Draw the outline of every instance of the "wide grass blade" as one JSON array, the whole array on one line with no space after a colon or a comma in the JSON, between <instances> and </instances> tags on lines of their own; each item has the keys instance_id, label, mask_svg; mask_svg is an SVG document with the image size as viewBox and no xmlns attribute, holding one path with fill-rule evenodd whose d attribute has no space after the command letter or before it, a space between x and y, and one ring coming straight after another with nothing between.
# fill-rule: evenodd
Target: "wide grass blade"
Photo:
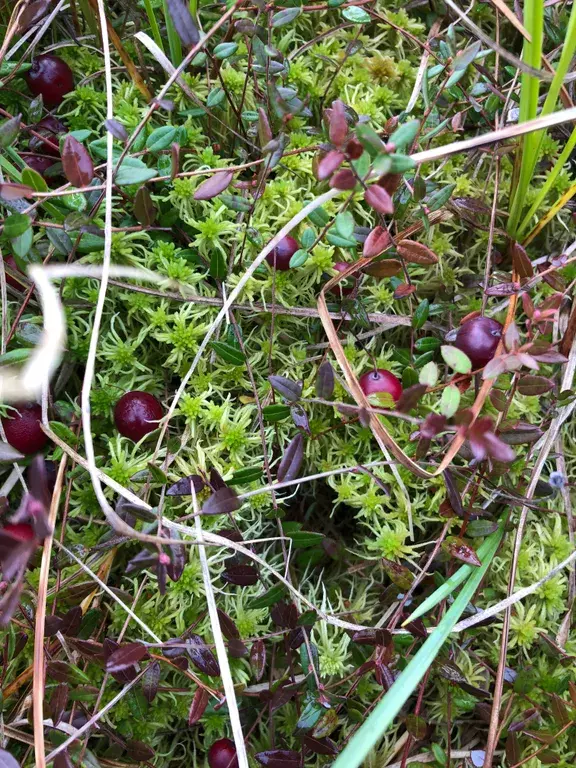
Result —
<instances>
[{"instance_id":1,"label":"wide grass blade","mask_svg":"<svg viewBox=\"0 0 576 768\"><path fill-rule=\"evenodd\" d=\"M333 768L358 768L392 723L431 665L479 586L491 562L500 542L500 537L492 541L481 567L475 569L451 607L442 620L394 683L390 689L365 722L350 740L348 744L333 764Z\"/></svg>"},{"instance_id":2,"label":"wide grass blade","mask_svg":"<svg viewBox=\"0 0 576 768\"><path fill-rule=\"evenodd\" d=\"M476 566L465 565L461 567L425 600L417 607L403 623L403 627L431 610L439 603L446 598L470 576L477 570ZM499 529L487 537L477 550L477 554L480 560L484 563L484 558L491 549L495 541L500 542L503 534L503 523Z\"/></svg>"}]
</instances>

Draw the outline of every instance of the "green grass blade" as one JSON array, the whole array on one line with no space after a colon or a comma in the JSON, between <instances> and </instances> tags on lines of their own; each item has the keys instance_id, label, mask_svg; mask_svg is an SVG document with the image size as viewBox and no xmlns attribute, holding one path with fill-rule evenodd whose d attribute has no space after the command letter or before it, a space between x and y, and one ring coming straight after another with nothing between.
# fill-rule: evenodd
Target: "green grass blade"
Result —
<instances>
[{"instance_id":1,"label":"green grass blade","mask_svg":"<svg viewBox=\"0 0 576 768\"><path fill-rule=\"evenodd\" d=\"M164 53L165 51L159 25L156 18L154 9L151 0L144 0L144 5L153 36L156 43Z\"/></svg>"},{"instance_id":2,"label":"green grass blade","mask_svg":"<svg viewBox=\"0 0 576 768\"><path fill-rule=\"evenodd\" d=\"M461 567L425 600L417 607L403 623L403 626L428 612L444 599L445 599L471 575L477 570L477 566L465 565ZM501 541L503 530L503 523L498 530L488 536L480 546L477 551L478 558L483 562L486 555L491 549L494 541Z\"/></svg>"},{"instance_id":3,"label":"green grass blade","mask_svg":"<svg viewBox=\"0 0 576 768\"><path fill-rule=\"evenodd\" d=\"M183 60L181 41L177 33L175 28L167 6L166 0L163 0L163 6L170 53L170 58L172 63L176 68Z\"/></svg>"},{"instance_id":4,"label":"green grass blade","mask_svg":"<svg viewBox=\"0 0 576 768\"><path fill-rule=\"evenodd\" d=\"M531 182L532 170L531 159L541 139L538 135L531 134L524 137L521 144L521 163L518 183L514 191L507 232L511 235L515 236L527 190ZM524 40L523 61L536 69L540 68L542 52L544 9L544 0L527 0L524 7L524 24L531 37L531 42ZM540 84L539 80L531 75L523 72L520 99L519 122L525 122L537 116L539 90Z\"/></svg>"},{"instance_id":5,"label":"green grass blade","mask_svg":"<svg viewBox=\"0 0 576 768\"><path fill-rule=\"evenodd\" d=\"M477 568L463 587L460 593L440 623L428 638L365 722L355 734L333 764L332 768L358 768L371 750L382 737L426 673L479 586L491 562L500 542L500 538L493 540L481 567Z\"/></svg>"}]
</instances>

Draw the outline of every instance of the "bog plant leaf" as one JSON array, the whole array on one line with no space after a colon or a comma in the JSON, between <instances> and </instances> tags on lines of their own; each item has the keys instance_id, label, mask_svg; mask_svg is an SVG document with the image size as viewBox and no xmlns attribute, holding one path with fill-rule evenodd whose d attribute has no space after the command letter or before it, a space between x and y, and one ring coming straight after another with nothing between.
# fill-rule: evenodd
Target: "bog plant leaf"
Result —
<instances>
[{"instance_id":1,"label":"bog plant leaf","mask_svg":"<svg viewBox=\"0 0 576 768\"><path fill-rule=\"evenodd\" d=\"M472 363L466 354L455 347L447 345L441 345L441 354L446 364L456 372L462 374L468 374L472 369Z\"/></svg>"},{"instance_id":2,"label":"bog plant leaf","mask_svg":"<svg viewBox=\"0 0 576 768\"><path fill-rule=\"evenodd\" d=\"M88 186L94 177L94 169L92 161L87 149L75 138L68 134L64 139L62 147L61 157L64 172L68 180L73 186L78 187Z\"/></svg>"}]
</instances>

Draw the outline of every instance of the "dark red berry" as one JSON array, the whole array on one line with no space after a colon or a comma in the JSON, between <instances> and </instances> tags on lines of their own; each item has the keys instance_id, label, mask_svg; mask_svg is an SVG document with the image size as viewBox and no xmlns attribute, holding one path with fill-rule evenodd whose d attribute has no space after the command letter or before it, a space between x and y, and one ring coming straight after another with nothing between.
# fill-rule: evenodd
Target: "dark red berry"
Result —
<instances>
[{"instance_id":1,"label":"dark red berry","mask_svg":"<svg viewBox=\"0 0 576 768\"><path fill-rule=\"evenodd\" d=\"M2 418L2 422L8 443L25 455L35 454L44 448L48 439L40 425L42 412L40 405L33 403L15 405L16 411L10 411L9 415Z\"/></svg>"},{"instance_id":2,"label":"dark red berry","mask_svg":"<svg viewBox=\"0 0 576 768\"><path fill-rule=\"evenodd\" d=\"M300 247L297 241L292 236L285 236L271 252L266 257L266 259L271 266L281 271L287 271L290 267L290 261L292 257Z\"/></svg>"},{"instance_id":3,"label":"dark red berry","mask_svg":"<svg viewBox=\"0 0 576 768\"><path fill-rule=\"evenodd\" d=\"M22 155L22 158L28 167L35 171L44 177L48 170L49 169L54 166L57 160L54 156L50 157L50 156L34 154L30 154L26 155ZM49 178L52 174L48 174Z\"/></svg>"},{"instance_id":4,"label":"dark red berry","mask_svg":"<svg viewBox=\"0 0 576 768\"><path fill-rule=\"evenodd\" d=\"M344 297L349 296L353 292L358 279L350 277L343 281L342 281L332 288L330 290L331 293L339 297L343 296ZM336 262L333 266L333 268L340 273L342 273L351 266L345 262Z\"/></svg>"},{"instance_id":5,"label":"dark red berry","mask_svg":"<svg viewBox=\"0 0 576 768\"><path fill-rule=\"evenodd\" d=\"M44 104L49 107L56 107L62 102L65 95L74 89L73 73L69 66L59 57L49 54L44 54L33 59L31 69L26 73L25 78L31 92L36 96L42 95Z\"/></svg>"},{"instance_id":6,"label":"dark red berry","mask_svg":"<svg viewBox=\"0 0 576 768\"><path fill-rule=\"evenodd\" d=\"M454 345L468 356L471 361L474 370L484 367L494 356L502 335L503 325L496 320L486 317L475 317L462 324L458 329Z\"/></svg>"},{"instance_id":7,"label":"dark red berry","mask_svg":"<svg viewBox=\"0 0 576 768\"><path fill-rule=\"evenodd\" d=\"M48 115L41 120L33 127L35 132L47 140L43 140L33 135L30 141L30 149L37 150L42 154L47 154L60 157L59 146L59 137L67 133L67 127L63 122L53 115Z\"/></svg>"},{"instance_id":8,"label":"dark red berry","mask_svg":"<svg viewBox=\"0 0 576 768\"><path fill-rule=\"evenodd\" d=\"M359 382L362 390L366 396L382 393L388 393L396 403L399 399L403 390L401 382L395 375L388 371L383 369L378 369L369 371L361 376Z\"/></svg>"},{"instance_id":9,"label":"dark red berry","mask_svg":"<svg viewBox=\"0 0 576 768\"><path fill-rule=\"evenodd\" d=\"M224 738L213 743L210 748L208 754L208 760L209 768L238 768L238 763L236 749L234 743L230 739Z\"/></svg>"},{"instance_id":10,"label":"dark red berry","mask_svg":"<svg viewBox=\"0 0 576 768\"><path fill-rule=\"evenodd\" d=\"M12 287L17 290L21 290L26 287L25 283L20 281L16 278L12 276L6 271L5 273L6 279L6 283ZM4 262L5 266L9 268L14 272L22 274L13 256L12 255L8 255L4 257Z\"/></svg>"},{"instance_id":11,"label":"dark red berry","mask_svg":"<svg viewBox=\"0 0 576 768\"><path fill-rule=\"evenodd\" d=\"M159 400L151 394L140 391L131 391L122 396L115 406L114 413L114 420L119 433L137 442L158 427L158 422L164 415L163 408Z\"/></svg>"}]
</instances>

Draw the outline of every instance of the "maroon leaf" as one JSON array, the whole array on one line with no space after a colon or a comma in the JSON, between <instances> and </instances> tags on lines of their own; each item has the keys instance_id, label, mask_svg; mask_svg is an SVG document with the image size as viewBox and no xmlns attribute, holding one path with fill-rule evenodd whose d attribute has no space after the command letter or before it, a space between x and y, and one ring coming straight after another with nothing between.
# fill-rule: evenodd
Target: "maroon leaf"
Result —
<instances>
[{"instance_id":1,"label":"maroon leaf","mask_svg":"<svg viewBox=\"0 0 576 768\"><path fill-rule=\"evenodd\" d=\"M384 690L389 690L392 686L394 682L394 675L389 666L385 664L380 660L376 660L375 664L374 673L375 678L378 684L384 688Z\"/></svg>"},{"instance_id":2,"label":"maroon leaf","mask_svg":"<svg viewBox=\"0 0 576 768\"><path fill-rule=\"evenodd\" d=\"M73 606L62 618L62 622L60 628L61 633L69 637L74 637L78 632L80 628L83 616L82 608L79 606Z\"/></svg>"},{"instance_id":3,"label":"maroon leaf","mask_svg":"<svg viewBox=\"0 0 576 768\"><path fill-rule=\"evenodd\" d=\"M68 181L75 187L81 187L89 185L94 177L94 169L92 160L86 148L76 139L71 135L67 135L64 140L61 157L64 173Z\"/></svg>"},{"instance_id":4,"label":"maroon leaf","mask_svg":"<svg viewBox=\"0 0 576 768\"><path fill-rule=\"evenodd\" d=\"M150 193L146 186L143 185L138 188L134 200L134 215L138 222L145 227L149 227L153 225L155 221L157 213L157 208L152 200Z\"/></svg>"},{"instance_id":5,"label":"maroon leaf","mask_svg":"<svg viewBox=\"0 0 576 768\"><path fill-rule=\"evenodd\" d=\"M421 717L415 714L411 714L406 717L406 728L412 737L417 740L423 740L426 736L428 727L426 721Z\"/></svg>"},{"instance_id":6,"label":"maroon leaf","mask_svg":"<svg viewBox=\"0 0 576 768\"><path fill-rule=\"evenodd\" d=\"M534 270L531 262L523 246L516 242L511 245L512 264L515 270L520 278L529 278L533 276Z\"/></svg>"},{"instance_id":7,"label":"maroon leaf","mask_svg":"<svg viewBox=\"0 0 576 768\"><path fill-rule=\"evenodd\" d=\"M316 176L319 181L322 181L328 178L341 166L345 159L345 155L341 152L337 150L332 150L322 157L319 161L316 167Z\"/></svg>"},{"instance_id":8,"label":"maroon leaf","mask_svg":"<svg viewBox=\"0 0 576 768\"><path fill-rule=\"evenodd\" d=\"M301 433L293 438L287 447L283 457L278 467L277 476L279 482L294 480L298 475L300 467L302 463L304 452L304 439Z\"/></svg>"},{"instance_id":9,"label":"maroon leaf","mask_svg":"<svg viewBox=\"0 0 576 768\"><path fill-rule=\"evenodd\" d=\"M125 127L120 122L115 119L106 119L104 124L107 130L117 139L124 142L128 139L128 134Z\"/></svg>"},{"instance_id":10,"label":"maroon leaf","mask_svg":"<svg viewBox=\"0 0 576 768\"><path fill-rule=\"evenodd\" d=\"M229 655L233 658L243 658L247 656L249 652L247 646L238 638L232 638L228 643L228 649Z\"/></svg>"},{"instance_id":11,"label":"maroon leaf","mask_svg":"<svg viewBox=\"0 0 576 768\"><path fill-rule=\"evenodd\" d=\"M310 428L308 417L305 410L299 405L292 405L290 409L291 415L295 426L303 430L306 434L311 435Z\"/></svg>"},{"instance_id":12,"label":"maroon leaf","mask_svg":"<svg viewBox=\"0 0 576 768\"><path fill-rule=\"evenodd\" d=\"M232 181L234 174L230 171L219 171L205 181L198 187L194 193L194 200L210 200L225 191ZM172 2L178 2L178 0L169 0Z\"/></svg>"},{"instance_id":13,"label":"maroon leaf","mask_svg":"<svg viewBox=\"0 0 576 768\"><path fill-rule=\"evenodd\" d=\"M148 654L146 647L140 643L134 642L122 646L111 653L106 662L106 670L111 673L116 672L120 672L129 667L133 667Z\"/></svg>"},{"instance_id":14,"label":"maroon leaf","mask_svg":"<svg viewBox=\"0 0 576 768\"><path fill-rule=\"evenodd\" d=\"M128 740L126 743L126 753L129 758L137 762L146 762L150 760L155 756L155 752L152 748L140 741L134 740Z\"/></svg>"},{"instance_id":15,"label":"maroon leaf","mask_svg":"<svg viewBox=\"0 0 576 768\"><path fill-rule=\"evenodd\" d=\"M351 190L355 188L357 183L357 178L350 169L346 168L347 169L342 169L333 174L328 185L332 188L335 188L341 190Z\"/></svg>"},{"instance_id":16,"label":"maroon leaf","mask_svg":"<svg viewBox=\"0 0 576 768\"><path fill-rule=\"evenodd\" d=\"M166 4L175 29L185 46L191 47L196 45L200 39L199 31L193 19L188 6L184 0L166 0Z\"/></svg>"},{"instance_id":17,"label":"maroon leaf","mask_svg":"<svg viewBox=\"0 0 576 768\"><path fill-rule=\"evenodd\" d=\"M184 544L169 544L170 556L170 563L166 565L166 572L171 581L176 582L181 578L187 561L187 550ZM179 532L175 530L170 530L170 538L175 539L180 539L180 535Z\"/></svg>"},{"instance_id":18,"label":"maroon leaf","mask_svg":"<svg viewBox=\"0 0 576 768\"><path fill-rule=\"evenodd\" d=\"M54 637L61 628L63 623L62 618L55 615L50 616L46 617L45 624L45 628L44 633L45 637Z\"/></svg>"},{"instance_id":19,"label":"maroon leaf","mask_svg":"<svg viewBox=\"0 0 576 768\"><path fill-rule=\"evenodd\" d=\"M180 170L180 145L174 141L171 145L171 168L170 177L173 182Z\"/></svg>"},{"instance_id":20,"label":"maroon leaf","mask_svg":"<svg viewBox=\"0 0 576 768\"><path fill-rule=\"evenodd\" d=\"M258 134L261 148L263 148L273 140L273 135L268 118L264 109L260 107L258 110Z\"/></svg>"},{"instance_id":21,"label":"maroon leaf","mask_svg":"<svg viewBox=\"0 0 576 768\"><path fill-rule=\"evenodd\" d=\"M363 248L363 257L374 257L379 255L385 251L393 242L388 230L381 226L377 226L367 235Z\"/></svg>"},{"instance_id":22,"label":"maroon leaf","mask_svg":"<svg viewBox=\"0 0 576 768\"><path fill-rule=\"evenodd\" d=\"M54 768L75 768L75 767L69 755L68 750L64 750L57 755L54 760Z\"/></svg>"},{"instance_id":23,"label":"maroon leaf","mask_svg":"<svg viewBox=\"0 0 576 768\"><path fill-rule=\"evenodd\" d=\"M378 212L384 214L391 214L394 212L394 208L392 199L388 192L377 184L373 184L365 191L364 198L371 207Z\"/></svg>"},{"instance_id":24,"label":"maroon leaf","mask_svg":"<svg viewBox=\"0 0 576 768\"><path fill-rule=\"evenodd\" d=\"M348 128L344 103L339 99L334 101L328 115L329 127L329 136L331 143L338 147L344 143L348 132Z\"/></svg>"},{"instance_id":25,"label":"maroon leaf","mask_svg":"<svg viewBox=\"0 0 576 768\"><path fill-rule=\"evenodd\" d=\"M382 557L382 565L384 570L392 582L394 584L400 589L405 592L409 589L414 579L412 572L405 566Z\"/></svg>"},{"instance_id":26,"label":"maroon leaf","mask_svg":"<svg viewBox=\"0 0 576 768\"><path fill-rule=\"evenodd\" d=\"M34 193L34 189L26 185L17 183L8 182L6 183L0 183L0 198L6 201L10 201L32 197Z\"/></svg>"},{"instance_id":27,"label":"maroon leaf","mask_svg":"<svg viewBox=\"0 0 576 768\"><path fill-rule=\"evenodd\" d=\"M172 496L191 496L192 494L191 485L193 485L195 492L198 493L205 487L205 483L202 477L198 475L192 475L181 479L168 488L165 495Z\"/></svg>"},{"instance_id":28,"label":"maroon leaf","mask_svg":"<svg viewBox=\"0 0 576 768\"><path fill-rule=\"evenodd\" d=\"M93 661L104 662L105 657L104 652L103 645L94 641L89 641L71 637L70 642L84 658Z\"/></svg>"},{"instance_id":29,"label":"maroon leaf","mask_svg":"<svg viewBox=\"0 0 576 768\"><path fill-rule=\"evenodd\" d=\"M469 565L477 566L481 566L481 562L473 548L468 545L460 537L452 536L446 539L442 544L442 548L452 557Z\"/></svg>"},{"instance_id":30,"label":"maroon leaf","mask_svg":"<svg viewBox=\"0 0 576 768\"><path fill-rule=\"evenodd\" d=\"M535 396L543 394L553 389L555 385L554 381L546 377L533 375L527 375L521 377L518 383L518 391L523 395Z\"/></svg>"},{"instance_id":31,"label":"maroon leaf","mask_svg":"<svg viewBox=\"0 0 576 768\"><path fill-rule=\"evenodd\" d=\"M401 283L395 288L393 296L394 299L399 300L406 298L416 292L416 286L412 284L410 286L406 283Z\"/></svg>"},{"instance_id":32,"label":"maroon leaf","mask_svg":"<svg viewBox=\"0 0 576 768\"><path fill-rule=\"evenodd\" d=\"M273 375L268 377L268 379L274 390L275 390L283 397L290 402L294 402L300 399L302 392L302 382L294 382L282 376Z\"/></svg>"},{"instance_id":33,"label":"maroon leaf","mask_svg":"<svg viewBox=\"0 0 576 768\"><path fill-rule=\"evenodd\" d=\"M460 517L464 517L464 510L460 494L450 471L446 469L443 474L449 501L453 511Z\"/></svg>"},{"instance_id":34,"label":"maroon leaf","mask_svg":"<svg viewBox=\"0 0 576 768\"><path fill-rule=\"evenodd\" d=\"M302 736L302 743L305 748L317 754L331 756L338 754L338 748L334 741L329 738L325 737L321 739L318 739L311 736Z\"/></svg>"},{"instance_id":35,"label":"maroon leaf","mask_svg":"<svg viewBox=\"0 0 576 768\"><path fill-rule=\"evenodd\" d=\"M383 646L388 644L388 638L392 636L387 631L382 629L366 629L355 631L352 636L352 641L358 644L374 646Z\"/></svg>"},{"instance_id":36,"label":"maroon leaf","mask_svg":"<svg viewBox=\"0 0 576 768\"><path fill-rule=\"evenodd\" d=\"M259 682L262 678L264 674L266 665L266 648L264 642L261 640L257 640L253 642L250 652L250 664L254 672L255 679Z\"/></svg>"},{"instance_id":37,"label":"maroon leaf","mask_svg":"<svg viewBox=\"0 0 576 768\"><path fill-rule=\"evenodd\" d=\"M22 12L18 19L18 32L24 31L45 15L52 1L53 0L33 0Z\"/></svg>"},{"instance_id":38,"label":"maroon leaf","mask_svg":"<svg viewBox=\"0 0 576 768\"><path fill-rule=\"evenodd\" d=\"M20 768L20 765L16 759L8 752L0 748L0 768Z\"/></svg>"},{"instance_id":39,"label":"maroon leaf","mask_svg":"<svg viewBox=\"0 0 576 768\"><path fill-rule=\"evenodd\" d=\"M48 662L47 667L47 675L58 682L68 682L70 675L70 664L63 661L56 660Z\"/></svg>"},{"instance_id":40,"label":"maroon leaf","mask_svg":"<svg viewBox=\"0 0 576 768\"><path fill-rule=\"evenodd\" d=\"M485 294L489 296L498 296L502 297L506 296L510 296L516 293L521 289L519 283L513 282L506 282L490 287L486 289Z\"/></svg>"},{"instance_id":41,"label":"maroon leaf","mask_svg":"<svg viewBox=\"0 0 576 768\"><path fill-rule=\"evenodd\" d=\"M296 627L298 618L298 612L296 607L293 603L289 603L285 601L280 601L274 605L270 613L272 619L275 624L280 627L292 629Z\"/></svg>"},{"instance_id":42,"label":"maroon leaf","mask_svg":"<svg viewBox=\"0 0 576 768\"><path fill-rule=\"evenodd\" d=\"M416 384L406 389L404 389L396 405L396 409L402 413L406 413L415 408L419 401L427 391L427 386L420 384Z\"/></svg>"},{"instance_id":43,"label":"maroon leaf","mask_svg":"<svg viewBox=\"0 0 576 768\"><path fill-rule=\"evenodd\" d=\"M188 725L191 726L200 721L206 709L209 702L209 695L205 688L201 687L198 687L193 697L188 716Z\"/></svg>"},{"instance_id":44,"label":"maroon leaf","mask_svg":"<svg viewBox=\"0 0 576 768\"><path fill-rule=\"evenodd\" d=\"M236 493L232 488L226 486L219 489L209 497L202 507L201 514L210 515L228 514L238 509L241 505Z\"/></svg>"},{"instance_id":45,"label":"maroon leaf","mask_svg":"<svg viewBox=\"0 0 576 768\"><path fill-rule=\"evenodd\" d=\"M212 677L216 677L220 676L220 669L216 658L210 649L206 645L203 640L199 635L193 634L187 639L186 645L186 649L194 665L203 673Z\"/></svg>"},{"instance_id":46,"label":"maroon leaf","mask_svg":"<svg viewBox=\"0 0 576 768\"><path fill-rule=\"evenodd\" d=\"M146 668L141 681L143 695L150 704L153 701L157 694L161 672L161 667L159 661L152 661Z\"/></svg>"},{"instance_id":47,"label":"maroon leaf","mask_svg":"<svg viewBox=\"0 0 576 768\"><path fill-rule=\"evenodd\" d=\"M333 368L331 364L327 359L320 366L318 370L316 382L316 393L319 398L329 400L333 394L335 381Z\"/></svg>"},{"instance_id":48,"label":"maroon leaf","mask_svg":"<svg viewBox=\"0 0 576 768\"><path fill-rule=\"evenodd\" d=\"M247 565L232 565L222 572L221 577L225 582L240 586L251 586L256 584L259 579L258 571L253 566Z\"/></svg>"},{"instance_id":49,"label":"maroon leaf","mask_svg":"<svg viewBox=\"0 0 576 768\"><path fill-rule=\"evenodd\" d=\"M271 711L274 712L281 708L293 699L295 695L295 691L284 685L279 685L273 693L270 702Z\"/></svg>"},{"instance_id":50,"label":"maroon leaf","mask_svg":"<svg viewBox=\"0 0 576 768\"><path fill-rule=\"evenodd\" d=\"M233 639L239 639L240 635L239 631L233 620L224 611L217 609L218 616L222 633L226 639L230 640Z\"/></svg>"},{"instance_id":51,"label":"maroon leaf","mask_svg":"<svg viewBox=\"0 0 576 768\"><path fill-rule=\"evenodd\" d=\"M53 722L55 728L62 718L68 702L69 692L69 686L65 683L60 683L54 690L50 699L49 708Z\"/></svg>"}]
</instances>

